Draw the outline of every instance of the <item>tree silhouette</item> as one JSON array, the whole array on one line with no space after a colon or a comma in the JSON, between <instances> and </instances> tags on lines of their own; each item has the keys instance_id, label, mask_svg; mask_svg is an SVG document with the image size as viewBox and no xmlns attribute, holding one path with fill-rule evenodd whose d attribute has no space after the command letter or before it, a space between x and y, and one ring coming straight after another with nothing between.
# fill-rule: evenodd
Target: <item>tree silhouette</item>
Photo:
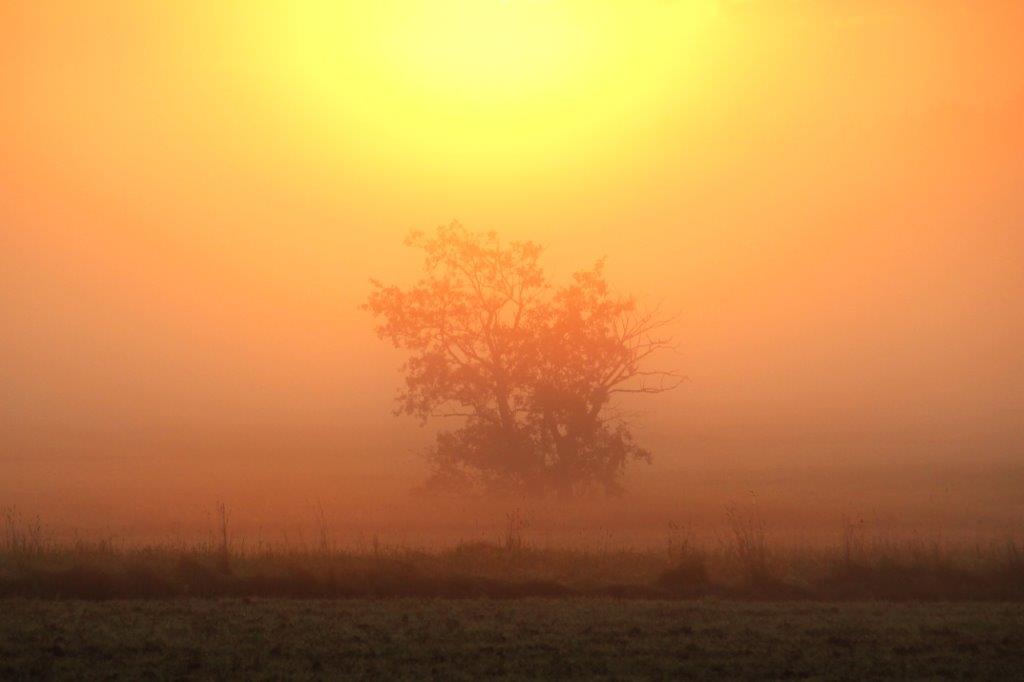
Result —
<instances>
[{"instance_id":1,"label":"tree silhouette","mask_svg":"<svg viewBox=\"0 0 1024 682\"><path fill-rule=\"evenodd\" d=\"M460 427L440 433L429 454L433 472L427 486L502 488L570 496L596 484L608 492L619 492L622 473L629 459L651 461L650 453L635 443L628 420L611 405L615 393L659 393L676 387L681 380L672 372L646 369L646 360L670 346L670 339L661 335L667 321L639 311L633 298L614 295L605 281L602 260L590 269L575 273L570 284L556 288L548 282L538 262L542 248L531 242L502 243L495 233L472 233L455 222L430 235L414 231L406 243L425 252L425 276L408 290L373 281L374 289L364 307L376 316L378 334L409 354L403 368L406 384L399 394L396 413L414 415L425 421L440 416L462 420Z\"/></svg>"}]
</instances>

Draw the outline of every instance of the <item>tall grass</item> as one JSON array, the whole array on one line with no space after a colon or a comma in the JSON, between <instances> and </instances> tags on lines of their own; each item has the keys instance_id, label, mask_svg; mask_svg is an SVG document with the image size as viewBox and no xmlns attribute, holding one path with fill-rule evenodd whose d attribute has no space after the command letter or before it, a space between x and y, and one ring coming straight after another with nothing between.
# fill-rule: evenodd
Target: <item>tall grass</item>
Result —
<instances>
[{"instance_id":1,"label":"tall grass","mask_svg":"<svg viewBox=\"0 0 1024 682\"><path fill-rule=\"evenodd\" d=\"M15 556L22 556L42 553L44 548L42 524L38 516L27 518L21 515L15 506L5 507L0 510L3 520L3 541L2 550L4 554Z\"/></svg>"},{"instance_id":2,"label":"tall grass","mask_svg":"<svg viewBox=\"0 0 1024 682\"><path fill-rule=\"evenodd\" d=\"M949 542L937 536L918 536L895 540L881 532L872 533L861 520L847 517L838 524L833 544L815 545L774 541L769 527L753 499L748 504L731 506L725 511L726 531L716 541L700 540L688 525L669 524L664 546L636 549L543 547L529 539L530 525L519 510L507 515L504 530L491 542L465 542L431 550L386 543L376 533L369 544L345 550L332 543L323 507L316 509L317 539L314 545L246 541L235 534L227 504L217 504L209 541L135 545L113 539L65 542L50 541L40 520L8 507L2 511L3 537L0 546L0 596L75 597L157 597L239 595L302 596L431 595L437 596L553 594L613 594L623 596L679 598L706 596L771 599L985 599L1024 600L1024 549L1019 538Z\"/></svg>"},{"instance_id":3,"label":"tall grass","mask_svg":"<svg viewBox=\"0 0 1024 682\"><path fill-rule=\"evenodd\" d=\"M726 508L726 519L732 542L731 547L746 584L755 587L764 587L775 582L771 564L771 554L767 537L767 527L758 507L756 497L752 497L750 504L742 506L733 503Z\"/></svg>"}]
</instances>

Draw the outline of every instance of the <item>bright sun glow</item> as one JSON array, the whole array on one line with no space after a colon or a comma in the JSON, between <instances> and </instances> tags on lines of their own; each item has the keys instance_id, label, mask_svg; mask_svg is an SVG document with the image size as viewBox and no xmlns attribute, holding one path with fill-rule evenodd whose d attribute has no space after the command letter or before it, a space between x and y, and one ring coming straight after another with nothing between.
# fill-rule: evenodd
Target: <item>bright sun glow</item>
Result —
<instances>
[{"instance_id":1,"label":"bright sun glow","mask_svg":"<svg viewBox=\"0 0 1024 682\"><path fill-rule=\"evenodd\" d=\"M390 163L415 164L443 158L452 166L531 167L558 165L560 157L603 154L641 130L670 103L693 97L708 78L708 53L716 41L717 3L593 0L382 0L368 3L295 3L265 15L263 31L274 43L266 47L278 79L281 102L316 128L316 134ZM267 64L253 64L265 73Z\"/></svg>"}]
</instances>

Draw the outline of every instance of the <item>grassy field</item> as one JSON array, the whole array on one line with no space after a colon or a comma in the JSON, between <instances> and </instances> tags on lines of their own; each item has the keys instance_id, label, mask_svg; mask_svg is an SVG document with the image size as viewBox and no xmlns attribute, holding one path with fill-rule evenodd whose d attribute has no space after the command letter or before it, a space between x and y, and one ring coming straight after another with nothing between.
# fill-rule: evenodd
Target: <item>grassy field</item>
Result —
<instances>
[{"instance_id":1,"label":"grassy field","mask_svg":"<svg viewBox=\"0 0 1024 682\"><path fill-rule=\"evenodd\" d=\"M885 545L850 554L839 547L775 547L763 544L702 548L593 551L475 543L434 550L384 547L367 552L263 549L249 550L212 546L172 546L126 547L80 543L71 546L51 545L0 552L0 598L82 599L93 600L148 598L417 598L629 597L651 599L685 599L706 598L771 601L1024 601L1024 555L1018 545L943 546L926 544Z\"/></svg>"},{"instance_id":2,"label":"grassy field","mask_svg":"<svg viewBox=\"0 0 1024 682\"><path fill-rule=\"evenodd\" d=\"M1012 604L947 603L913 604L788 602L774 603L592 599L465 600L397 599L369 600L175 600L103 602L14 600L0 601L0 679L218 678L314 679L349 676L395 679L563 678L568 677L652 678L681 677L771 678L808 677L831 679L934 678L1019 679L1024 672L1024 609Z\"/></svg>"},{"instance_id":3,"label":"grassy field","mask_svg":"<svg viewBox=\"0 0 1024 682\"><path fill-rule=\"evenodd\" d=\"M660 547L595 550L534 546L513 526L502 540L423 549L377 543L362 549L342 549L325 542L297 547L247 544L231 535L226 524L210 543L135 545L104 541L48 542L37 525L15 523L9 514L0 546L0 679L367 678L444 679L590 677L627 678L767 678L808 677L830 679L927 678L1024 679L1024 545L1017 539L955 543L921 539L894 541L866 538L848 528L835 543L815 546L774 544L756 519L736 517L722 542L701 545L682 535Z\"/></svg>"},{"instance_id":4,"label":"grassy field","mask_svg":"<svg viewBox=\"0 0 1024 682\"><path fill-rule=\"evenodd\" d=\"M331 543L324 532L315 544L279 545L248 543L230 533L227 509L222 504L220 531L206 542L135 545L109 540L49 541L38 519L25 519L9 507L0 517L0 598L104 600L146 598L424 598L627 597L651 599L718 599L774 601L980 601L1024 603L1024 543L1019 535L952 542L940 538L911 537L900 540L868 536L858 525L846 524L833 542L822 544L786 544L773 541L757 515L730 513L728 531L715 542L697 542L689 531L675 530L661 547L587 549L533 545L511 515L508 531L496 542L462 542L451 546L422 548L374 542L366 548L342 548Z\"/></svg>"}]
</instances>

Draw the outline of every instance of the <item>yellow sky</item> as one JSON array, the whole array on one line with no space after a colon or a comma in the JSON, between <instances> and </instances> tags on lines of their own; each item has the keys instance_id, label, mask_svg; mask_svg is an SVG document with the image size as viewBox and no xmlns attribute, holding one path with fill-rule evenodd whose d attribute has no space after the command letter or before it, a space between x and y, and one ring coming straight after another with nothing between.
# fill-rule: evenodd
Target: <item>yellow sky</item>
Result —
<instances>
[{"instance_id":1,"label":"yellow sky","mask_svg":"<svg viewBox=\"0 0 1024 682\"><path fill-rule=\"evenodd\" d=\"M358 468L387 471L410 466L406 451L427 437L389 414L399 360L373 339L370 320L357 310L371 277L407 282L418 263L400 246L406 231L460 219L464 224L544 243L555 277L608 255L609 275L624 288L680 313L681 370L692 378L686 388L647 404L650 437L663 467L702 458L710 442L757 441L728 450L736 461L827 459L854 452L888 457L909 442L920 457L936 442L945 457L1007 457L1020 452L1024 270L1024 58L1019 43L1024 17L1020 3L619 0L383 0L376 2L26 2L0 6L0 381L0 425L14 453L126 452L124 433L174 433L138 441L177 452L213 430L306 433L308 450Z\"/></svg>"}]
</instances>

